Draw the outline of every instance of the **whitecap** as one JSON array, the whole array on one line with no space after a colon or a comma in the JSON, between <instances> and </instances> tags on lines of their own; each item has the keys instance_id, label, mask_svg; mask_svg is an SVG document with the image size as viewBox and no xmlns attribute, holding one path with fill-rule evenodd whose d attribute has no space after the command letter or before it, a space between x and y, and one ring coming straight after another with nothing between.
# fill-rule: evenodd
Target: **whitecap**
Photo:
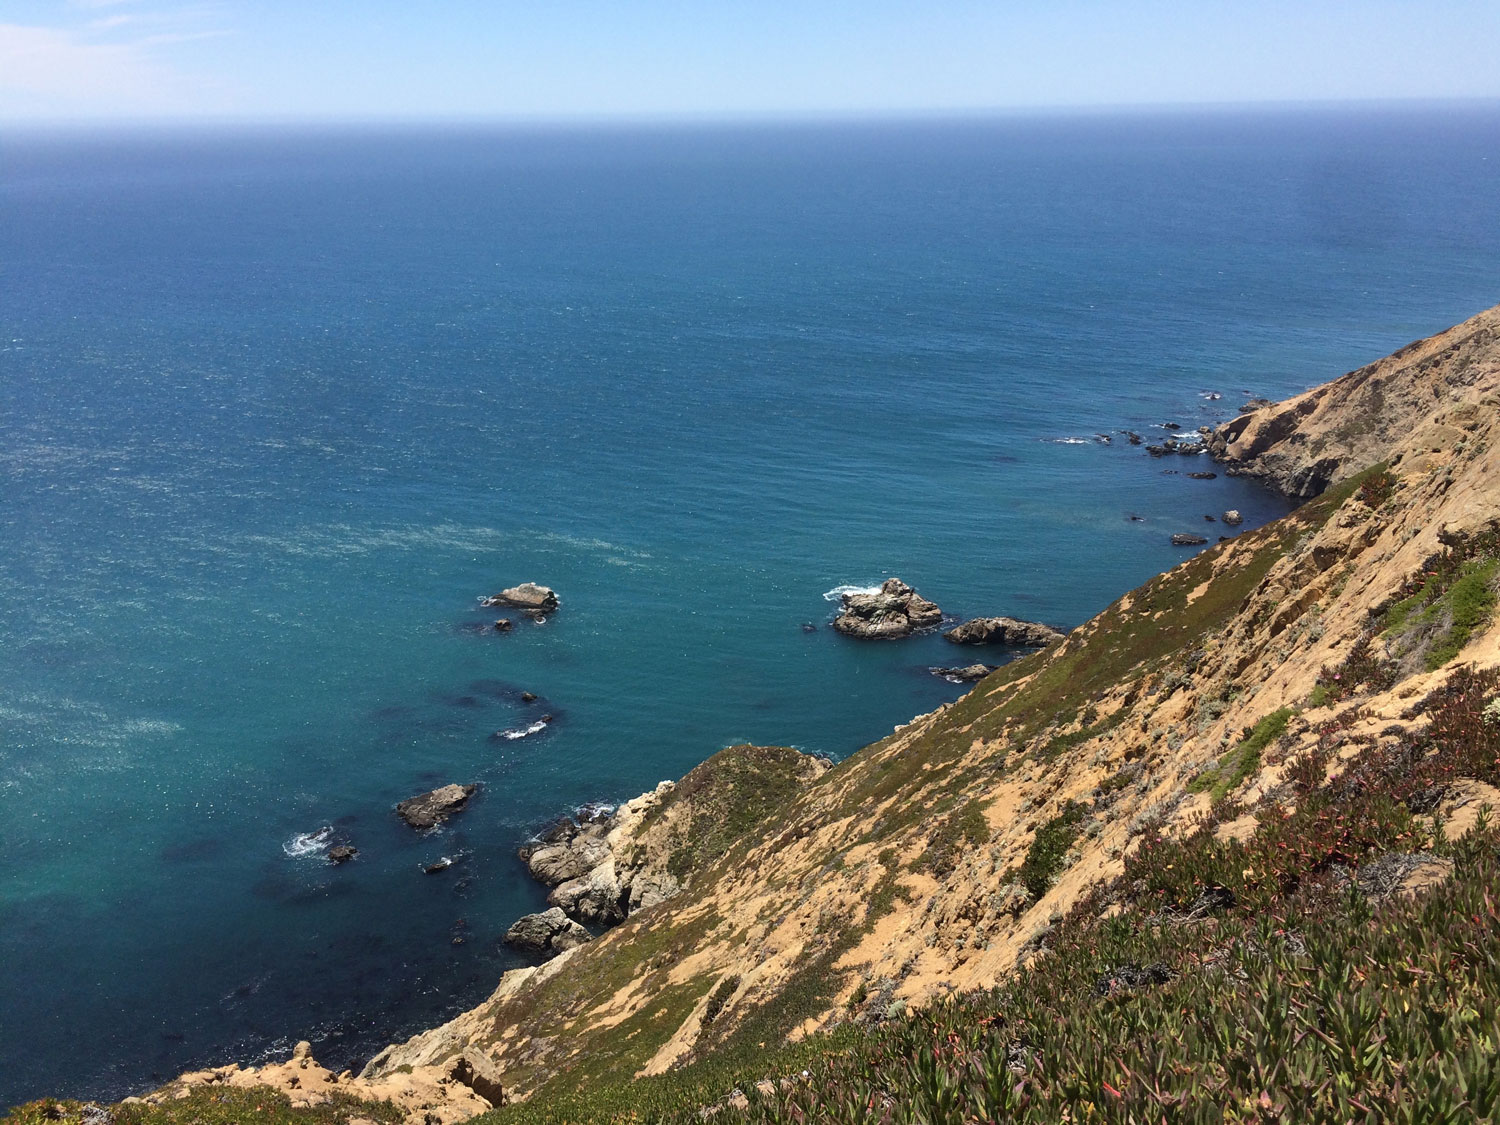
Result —
<instances>
[{"instance_id":1,"label":"whitecap","mask_svg":"<svg viewBox=\"0 0 1500 1125\"><path fill-rule=\"evenodd\" d=\"M283 844L283 851L288 857L297 858L317 854L327 849L332 842L334 831L331 826L325 826L313 832L297 834Z\"/></svg>"},{"instance_id":2,"label":"whitecap","mask_svg":"<svg viewBox=\"0 0 1500 1125\"><path fill-rule=\"evenodd\" d=\"M519 740L535 734L545 730L548 724L540 720L525 728L511 729L500 732L501 737L510 740Z\"/></svg>"},{"instance_id":3,"label":"whitecap","mask_svg":"<svg viewBox=\"0 0 1500 1125\"><path fill-rule=\"evenodd\" d=\"M871 595L879 593L881 588L879 584L869 586L849 585L840 585L822 594L824 600L832 602L841 602L846 595Z\"/></svg>"},{"instance_id":4,"label":"whitecap","mask_svg":"<svg viewBox=\"0 0 1500 1125\"><path fill-rule=\"evenodd\" d=\"M1077 445L1086 445L1093 444L1093 439L1089 438L1075 437L1061 437L1063 438L1043 439L1052 444Z\"/></svg>"}]
</instances>

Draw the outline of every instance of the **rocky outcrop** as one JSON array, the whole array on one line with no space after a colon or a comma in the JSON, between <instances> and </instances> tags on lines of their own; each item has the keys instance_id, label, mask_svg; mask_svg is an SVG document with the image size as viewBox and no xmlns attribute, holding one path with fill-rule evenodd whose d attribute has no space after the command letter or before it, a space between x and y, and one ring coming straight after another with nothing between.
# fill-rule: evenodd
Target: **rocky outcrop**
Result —
<instances>
[{"instance_id":1,"label":"rocky outcrop","mask_svg":"<svg viewBox=\"0 0 1500 1125\"><path fill-rule=\"evenodd\" d=\"M347 862L355 858L358 854L358 850L353 845L337 845L329 849L327 856L329 861L335 865Z\"/></svg>"},{"instance_id":2,"label":"rocky outcrop","mask_svg":"<svg viewBox=\"0 0 1500 1125\"><path fill-rule=\"evenodd\" d=\"M505 589L499 593L482 599L480 605L487 608L500 607L511 607L541 613L549 613L555 611L560 605L557 595L551 588L530 582L525 582L516 586Z\"/></svg>"},{"instance_id":3,"label":"rocky outcrop","mask_svg":"<svg viewBox=\"0 0 1500 1125\"><path fill-rule=\"evenodd\" d=\"M1457 445L1478 423L1479 407L1471 392L1500 374L1500 309L1491 309L1444 332L1410 344L1389 356L1285 401L1246 403L1247 412L1217 428L1209 442L1210 453L1232 474L1257 478L1292 498L1310 498L1350 473L1390 459L1399 447L1416 455L1440 453Z\"/></svg>"},{"instance_id":4,"label":"rocky outcrop","mask_svg":"<svg viewBox=\"0 0 1500 1125\"><path fill-rule=\"evenodd\" d=\"M1063 639L1063 633L1047 625L1001 616L978 618L966 622L944 633L944 639L957 644L979 645L996 644L1023 647L1043 647Z\"/></svg>"},{"instance_id":5,"label":"rocky outcrop","mask_svg":"<svg viewBox=\"0 0 1500 1125\"><path fill-rule=\"evenodd\" d=\"M397 815L411 827L421 830L432 829L463 809L477 789L477 785L450 784L399 802L396 807Z\"/></svg>"},{"instance_id":6,"label":"rocky outcrop","mask_svg":"<svg viewBox=\"0 0 1500 1125\"><path fill-rule=\"evenodd\" d=\"M546 911L521 917L509 928L503 938L505 944L524 952L553 956L577 947L591 940L591 936L585 928L571 919L559 908L555 906Z\"/></svg>"},{"instance_id":7,"label":"rocky outcrop","mask_svg":"<svg viewBox=\"0 0 1500 1125\"><path fill-rule=\"evenodd\" d=\"M1197 546L1207 544L1209 540L1204 536L1188 533L1175 533L1170 536L1170 541L1173 546Z\"/></svg>"},{"instance_id":8,"label":"rocky outcrop","mask_svg":"<svg viewBox=\"0 0 1500 1125\"><path fill-rule=\"evenodd\" d=\"M897 577L885 581L876 593L843 594L840 613L833 623L835 629L847 635L865 639L893 639L907 636L920 630L937 626L942 621L942 612L936 604L923 598Z\"/></svg>"},{"instance_id":9,"label":"rocky outcrop","mask_svg":"<svg viewBox=\"0 0 1500 1125\"><path fill-rule=\"evenodd\" d=\"M954 682L974 682L982 679L994 670L994 666L981 663L977 663L968 666L948 668L938 667L931 669L932 673Z\"/></svg>"}]
</instances>

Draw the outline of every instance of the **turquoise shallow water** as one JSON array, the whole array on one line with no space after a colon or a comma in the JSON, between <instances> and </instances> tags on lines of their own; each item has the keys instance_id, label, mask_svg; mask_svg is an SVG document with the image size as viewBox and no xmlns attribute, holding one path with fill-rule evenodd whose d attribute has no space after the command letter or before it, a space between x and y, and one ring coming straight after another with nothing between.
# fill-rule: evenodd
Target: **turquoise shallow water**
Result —
<instances>
[{"instance_id":1,"label":"turquoise shallow water","mask_svg":"<svg viewBox=\"0 0 1500 1125\"><path fill-rule=\"evenodd\" d=\"M118 1096L198 1063L253 1059L311 1037L320 1059L343 1066L485 994L513 959L495 940L512 919L542 903L512 849L540 821L586 801L625 799L736 741L778 742L842 756L960 691L926 671L971 656L933 637L863 645L832 634L827 590L899 574L956 616L1003 612L1072 626L1185 553L1166 539L1231 506L1260 523L1285 506L1236 480L1190 481L1125 445L1088 442L1095 432L1216 421L1252 392L1278 398L1493 304L1500 258L1500 111L1452 109L784 127L0 136L0 1059L0 1105L43 1093ZM547 624L493 635L475 597L524 578L553 584L565 605ZM484 783L481 797L440 836L418 837L393 819L394 801L449 779ZM338 870L287 845L327 824L360 845L360 859ZM519 691L534 690L557 721L527 740L491 737L531 722ZM440 877L419 870L442 853L459 861Z\"/></svg>"}]
</instances>

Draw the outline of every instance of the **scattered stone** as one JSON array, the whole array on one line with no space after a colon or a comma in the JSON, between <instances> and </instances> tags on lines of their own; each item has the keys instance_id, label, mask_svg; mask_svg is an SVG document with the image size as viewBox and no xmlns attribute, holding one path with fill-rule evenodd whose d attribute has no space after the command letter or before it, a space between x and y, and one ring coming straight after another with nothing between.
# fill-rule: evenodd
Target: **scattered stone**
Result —
<instances>
[{"instance_id":1,"label":"scattered stone","mask_svg":"<svg viewBox=\"0 0 1500 1125\"><path fill-rule=\"evenodd\" d=\"M1217 474L1209 471L1199 471L1186 474L1190 479L1203 480L1211 480L1216 479Z\"/></svg>"},{"instance_id":2,"label":"scattered stone","mask_svg":"<svg viewBox=\"0 0 1500 1125\"><path fill-rule=\"evenodd\" d=\"M503 632L509 632L513 627L513 622L508 618L499 618L494 623L494 627L496 631Z\"/></svg>"},{"instance_id":3,"label":"scattered stone","mask_svg":"<svg viewBox=\"0 0 1500 1125\"><path fill-rule=\"evenodd\" d=\"M552 589L532 582L525 582L483 599L481 605L485 607L508 606L530 611L546 613L556 610L560 603L558 597Z\"/></svg>"},{"instance_id":4,"label":"scattered stone","mask_svg":"<svg viewBox=\"0 0 1500 1125\"><path fill-rule=\"evenodd\" d=\"M1221 517L1223 523L1230 526L1239 526L1243 521L1241 514L1238 510L1231 509L1224 512Z\"/></svg>"},{"instance_id":5,"label":"scattered stone","mask_svg":"<svg viewBox=\"0 0 1500 1125\"><path fill-rule=\"evenodd\" d=\"M1180 430L1181 427L1179 423L1173 422L1166 422L1161 424L1161 428L1171 431L1175 431Z\"/></svg>"},{"instance_id":6,"label":"scattered stone","mask_svg":"<svg viewBox=\"0 0 1500 1125\"><path fill-rule=\"evenodd\" d=\"M907 636L919 630L939 625L943 614L936 604L923 598L897 577L885 581L878 592L873 594L845 594L842 599L842 612L834 622L835 629L847 635L865 639L893 639Z\"/></svg>"},{"instance_id":7,"label":"scattered stone","mask_svg":"<svg viewBox=\"0 0 1500 1125\"><path fill-rule=\"evenodd\" d=\"M592 940L587 930L576 922L568 918L561 908L555 906L543 912L524 916L510 927L503 938L504 943L519 950L553 956Z\"/></svg>"},{"instance_id":8,"label":"scattered stone","mask_svg":"<svg viewBox=\"0 0 1500 1125\"><path fill-rule=\"evenodd\" d=\"M529 691L523 691L520 696L521 702L530 704L538 699L537 695Z\"/></svg>"},{"instance_id":9,"label":"scattered stone","mask_svg":"<svg viewBox=\"0 0 1500 1125\"><path fill-rule=\"evenodd\" d=\"M1171 544L1174 546L1196 546L1208 543L1208 539L1202 536L1184 533L1176 533L1171 536Z\"/></svg>"},{"instance_id":10,"label":"scattered stone","mask_svg":"<svg viewBox=\"0 0 1500 1125\"><path fill-rule=\"evenodd\" d=\"M1128 440L1128 443L1133 446L1138 446L1142 444L1143 438L1137 433L1128 430L1123 431Z\"/></svg>"},{"instance_id":11,"label":"scattered stone","mask_svg":"<svg viewBox=\"0 0 1500 1125\"><path fill-rule=\"evenodd\" d=\"M341 864L355 858L358 854L358 849L350 845L338 845L331 848L327 854L328 860L334 864Z\"/></svg>"},{"instance_id":12,"label":"scattered stone","mask_svg":"<svg viewBox=\"0 0 1500 1125\"><path fill-rule=\"evenodd\" d=\"M931 669L932 674L942 677L951 681L964 682L972 682L980 680L995 670L995 666L980 663L976 663L968 666L948 668L940 667L935 667Z\"/></svg>"},{"instance_id":13,"label":"scattered stone","mask_svg":"<svg viewBox=\"0 0 1500 1125\"><path fill-rule=\"evenodd\" d=\"M1065 634L1044 624L1023 621L1006 617L986 617L973 619L954 628L944 634L944 639L957 644L1001 644L1024 647L1041 647L1061 640Z\"/></svg>"},{"instance_id":14,"label":"scattered stone","mask_svg":"<svg viewBox=\"0 0 1500 1125\"><path fill-rule=\"evenodd\" d=\"M469 799L477 789L476 785L450 784L399 802L396 807L397 815L411 827L423 830L433 828L464 807Z\"/></svg>"},{"instance_id":15,"label":"scattered stone","mask_svg":"<svg viewBox=\"0 0 1500 1125\"><path fill-rule=\"evenodd\" d=\"M435 874L444 871L453 865L453 861L450 857L444 856L438 860L430 864L426 865L423 869L426 874Z\"/></svg>"},{"instance_id":16,"label":"scattered stone","mask_svg":"<svg viewBox=\"0 0 1500 1125\"><path fill-rule=\"evenodd\" d=\"M1145 446L1146 451L1154 458L1158 458L1164 456L1170 451L1165 444L1149 444Z\"/></svg>"},{"instance_id":17,"label":"scattered stone","mask_svg":"<svg viewBox=\"0 0 1500 1125\"><path fill-rule=\"evenodd\" d=\"M1216 518L1210 514L1205 514L1203 518L1207 522L1217 522Z\"/></svg>"}]
</instances>

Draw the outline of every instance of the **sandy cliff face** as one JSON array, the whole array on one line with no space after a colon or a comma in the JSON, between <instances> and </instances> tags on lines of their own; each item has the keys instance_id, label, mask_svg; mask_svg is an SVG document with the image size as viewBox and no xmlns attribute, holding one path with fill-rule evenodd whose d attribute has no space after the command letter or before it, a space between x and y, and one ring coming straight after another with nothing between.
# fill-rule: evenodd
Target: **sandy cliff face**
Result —
<instances>
[{"instance_id":1,"label":"sandy cliff face","mask_svg":"<svg viewBox=\"0 0 1500 1125\"><path fill-rule=\"evenodd\" d=\"M456 1092L444 1119L471 1113L475 1091L450 1075L465 1051L494 1070L510 1098L588 1075L594 1082L657 1072L729 1047L803 1035L845 1020L875 1020L950 992L995 985L1042 948L1062 914L1118 877L1146 831L1183 832L1220 796L1274 794L1286 762L1334 724L1349 753L1427 723L1422 701L1460 667L1500 665L1500 632L1485 613L1466 632L1440 596L1389 625L1433 558L1480 541L1500 514L1500 310L1494 310L1316 390L1228 423L1212 440L1228 462L1302 496L1328 489L1289 518L1216 546L1130 593L1057 645L996 671L959 702L918 718L827 772L807 771L752 821L728 823L719 812L712 855L660 854L694 847L695 831L651 838L656 862L683 872L686 890L542 968L511 973L482 1007L391 1052L345 1089L402 1081ZM1369 652L1388 658L1394 682L1347 685L1337 670ZM699 767L756 788L758 776L743 747ZM690 795L680 789L674 824L695 824ZM1459 573L1487 575L1488 545ZM1230 835L1254 829L1253 814L1217 829ZM1463 791L1470 806L1494 794ZM1436 663L1443 644L1456 654Z\"/></svg>"},{"instance_id":2,"label":"sandy cliff face","mask_svg":"<svg viewBox=\"0 0 1500 1125\"><path fill-rule=\"evenodd\" d=\"M1334 480L1402 452L1409 457L1423 453L1440 454L1464 438L1484 396L1475 389L1493 385L1500 358L1500 310L1490 309L1438 335L1414 342L1387 357L1281 403L1267 405L1220 427L1211 440L1211 451L1237 473L1262 479L1292 497L1307 498L1318 494Z\"/></svg>"}]
</instances>

